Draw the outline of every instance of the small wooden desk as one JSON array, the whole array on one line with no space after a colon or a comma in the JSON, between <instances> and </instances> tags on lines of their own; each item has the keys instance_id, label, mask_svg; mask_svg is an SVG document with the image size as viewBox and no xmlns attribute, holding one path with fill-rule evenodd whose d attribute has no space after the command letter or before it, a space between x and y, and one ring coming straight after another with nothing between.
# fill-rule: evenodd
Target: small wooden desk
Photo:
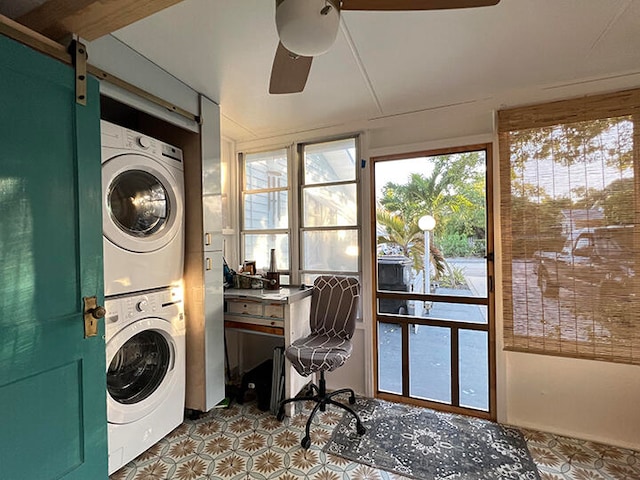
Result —
<instances>
[{"instance_id":1,"label":"small wooden desk","mask_svg":"<svg viewBox=\"0 0 640 480\"><path fill-rule=\"evenodd\" d=\"M251 289L229 289L224 292L225 308L224 318L225 322L225 329L231 329L241 332L268 335L283 338L285 348L295 340L310 334L309 322L312 288L304 288L290 287L277 290ZM285 398L295 397L299 392L314 377L304 377L299 375L288 360L285 360ZM243 374L242 356L240 356L239 372Z\"/></svg>"}]
</instances>

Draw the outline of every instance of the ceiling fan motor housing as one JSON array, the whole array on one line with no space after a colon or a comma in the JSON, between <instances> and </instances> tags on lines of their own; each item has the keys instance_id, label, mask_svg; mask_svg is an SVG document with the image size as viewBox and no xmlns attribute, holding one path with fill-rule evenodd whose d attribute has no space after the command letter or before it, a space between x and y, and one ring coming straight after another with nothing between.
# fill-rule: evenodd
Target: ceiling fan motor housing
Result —
<instances>
[{"instance_id":1,"label":"ceiling fan motor housing","mask_svg":"<svg viewBox=\"0 0 640 480\"><path fill-rule=\"evenodd\" d=\"M276 25L281 42L287 50L298 55L310 57L320 55L327 52L335 41L339 27L340 15L338 7L332 2L328 0L281 0L276 7Z\"/></svg>"}]
</instances>

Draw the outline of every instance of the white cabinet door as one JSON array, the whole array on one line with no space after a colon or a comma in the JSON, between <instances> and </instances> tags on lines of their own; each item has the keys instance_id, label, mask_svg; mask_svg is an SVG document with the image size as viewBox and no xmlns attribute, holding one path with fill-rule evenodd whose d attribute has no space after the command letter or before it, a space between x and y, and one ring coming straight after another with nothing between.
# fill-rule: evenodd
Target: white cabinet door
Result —
<instances>
[{"instance_id":1,"label":"white cabinet door","mask_svg":"<svg viewBox=\"0 0 640 480\"><path fill-rule=\"evenodd\" d=\"M204 246L204 251L221 251L223 242L222 233L222 219L221 194L204 194L202 200L203 204Z\"/></svg>"},{"instance_id":2,"label":"white cabinet door","mask_svg":"<svg viewBox=\"0 0 640 480\"><path fill-rule=\"evenodd\" d=\"M205 268L205 291L204 302L205 324L205 354L206 376L206 410L210 409L225 397L224 348L223 275L222 266L222 252L204 252Z\"/></svg>"},{"instance_id":3,"label":"white cabinet door","mask_svg":"<svg viewBox=\"0 0 640 480\"><path fill-rule=\"evenodd\" d=\"M220 132L219 107L206 97L201 96L201 115L202 119L201 132L202 168L203 244L204 282L204 357L205 379L205 397L206 411L212 408L225 397L224 350L223 281L221 199Z\"/></svg>"},{"instance_id":4,"label":"white cabinet door","mask_svg":"<svg viewBox=\"0 0 640 480\"><path fill-rule=\"evenodd\" d=\"M220 118L219 106L204 96L201 96L201 115L202 123L201 132L202 166L203 194L221 194L221 152L220 129Z\"/></svg>"}]
</instances>

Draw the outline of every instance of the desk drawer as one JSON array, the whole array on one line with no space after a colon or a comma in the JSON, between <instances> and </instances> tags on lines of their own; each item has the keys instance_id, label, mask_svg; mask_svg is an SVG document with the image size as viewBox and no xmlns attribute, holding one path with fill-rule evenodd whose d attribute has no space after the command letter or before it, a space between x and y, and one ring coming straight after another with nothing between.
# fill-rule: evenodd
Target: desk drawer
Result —
<instances>
[{"instance_id":1,"label":"desk drawer","mask_svg":"<svg viewBox=\"0 0 640 480\"><path fill-rule=\"evenodd\" d=\"M284 304L265 304L264 307L264 317L272 318L276 318L283 319L284 317Z\"/></svg>"},{"instance_id":2,"label":"desk drawer","mask_svg":"<svg viewBox=\"0 0 640 480\"><path fill-rule=\"evenodd\" d=\"M239 315L231 315L227 313L225 316L225 321L235 322L245 324L262 325L272 327L284 327L284 323L283 319L271 318L273 319L264 318L246 317Z\"/></svg>"},{"instance_id":3,"label":"desk drawer","mask_svg":"<svg viewBox=\"0 0 640 480\"><path fill-rule=\"evenodd\" d=\"M227 301L227 307L228 313L237 314L263 316L263 307L262 303L258 302L244 301Z\"/></svg>"}]
</instances>

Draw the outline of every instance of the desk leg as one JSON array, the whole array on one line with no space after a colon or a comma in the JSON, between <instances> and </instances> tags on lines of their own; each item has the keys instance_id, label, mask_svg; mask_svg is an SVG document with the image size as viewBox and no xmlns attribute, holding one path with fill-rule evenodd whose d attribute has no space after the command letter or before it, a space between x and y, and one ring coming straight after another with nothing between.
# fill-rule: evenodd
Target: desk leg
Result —
<instances>
[{"instance_id":1,"label":"desk leg","mask_svg":"<svg viewBox=\"0 0 640 480\"><path fill-rule=\"evenodd\" d=\"M299 338L306 336L310 333L310 327L309 323L310 313L311 297L309 296L287 305L285 309L284 327L285 341L285 347L287 347L294 341ZM285 360L285 398L293 398L298 394L304 385L313 380L313 377L304 377L299 375L289 360ZM286 415L292 417L294 410L294 402L290 402L286 407Z\"/></svg>"},{"instance_id":2,"label":"desk leg","mask_svg":"<svg viewBox=\"0 0 640 480\"><path fill-rule=\"evenodd\" d=\"M238 374L240 380L242 380L244 373L244 341L245 333L243 332L236 335L237 354Z\"/></svg>"}]
</instances>

